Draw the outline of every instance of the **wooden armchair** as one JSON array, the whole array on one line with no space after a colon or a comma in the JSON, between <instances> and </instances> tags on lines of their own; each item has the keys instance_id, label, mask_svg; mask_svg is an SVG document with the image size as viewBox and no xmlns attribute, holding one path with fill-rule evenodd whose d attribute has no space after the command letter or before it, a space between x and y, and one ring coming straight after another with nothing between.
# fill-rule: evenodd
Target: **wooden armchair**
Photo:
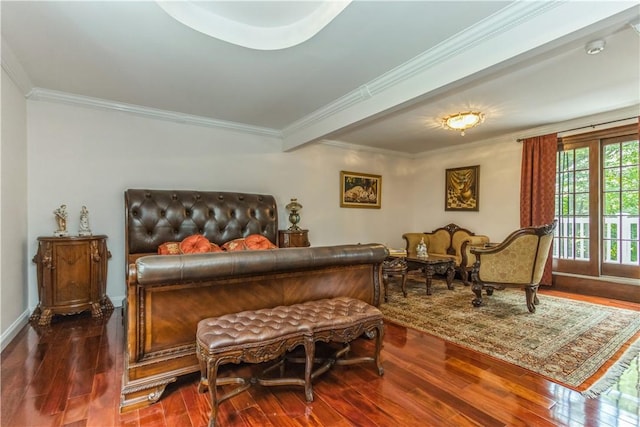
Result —
<instances>
[{"instance_id":1,"label":"wooden armchair","mask_svg":"<svg viewBox=\"0 0 640 427\"><path fill-rule=\"evenodd\" d=\"M492 295L494 289L503 289L508 286L524 287L526 296L527 309L532 313L536 310L535 305L539 303L537 296L537 291L550 250L553 239L553 232L556 226L556 222L542 226L522 228L512 233L501 243L497 245L483 248L479 247L473 247L469 249L476 257L472 272L472 289L475 294L472 304L477 307L483 305L482 290L486 289L487 295Z\"/></svg>"}]
</instances>

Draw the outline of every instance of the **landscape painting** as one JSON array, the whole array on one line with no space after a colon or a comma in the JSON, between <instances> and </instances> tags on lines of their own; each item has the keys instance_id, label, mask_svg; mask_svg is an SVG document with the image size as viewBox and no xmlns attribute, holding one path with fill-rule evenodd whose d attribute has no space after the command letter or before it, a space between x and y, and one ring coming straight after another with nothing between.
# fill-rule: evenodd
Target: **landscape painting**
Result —
<instances>
[{"instance_id":1,"label":"landscape painting","mask_svg":"<svg viewBox=\"0 0 640 427\"><path fill-rule=\"evenodd\" d=\"M350 208L381 208L381 186L382 176L376 175L344 171L341 171L340 176L341 185L340 194L340 206Z\"/></svg>"}]
</instances>

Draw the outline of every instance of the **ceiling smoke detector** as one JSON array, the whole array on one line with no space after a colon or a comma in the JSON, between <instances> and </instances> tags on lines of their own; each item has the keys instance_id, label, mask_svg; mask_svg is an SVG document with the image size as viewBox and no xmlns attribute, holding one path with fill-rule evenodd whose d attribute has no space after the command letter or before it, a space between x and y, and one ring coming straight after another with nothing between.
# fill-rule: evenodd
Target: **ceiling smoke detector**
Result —
<instances>
[{"instance_id":1,"label":"ceiling smoke detector","mask_svg":"<svg viewBox=\"0 0 640 427\"><path fill-rule=\"evenodd\" d=\"M600 39L601 40L595 40L590 42L585 45L585 52L589 55L595 55L603 51L605 47L606 43L605 41Z\"/></svg>"}]
</instances>

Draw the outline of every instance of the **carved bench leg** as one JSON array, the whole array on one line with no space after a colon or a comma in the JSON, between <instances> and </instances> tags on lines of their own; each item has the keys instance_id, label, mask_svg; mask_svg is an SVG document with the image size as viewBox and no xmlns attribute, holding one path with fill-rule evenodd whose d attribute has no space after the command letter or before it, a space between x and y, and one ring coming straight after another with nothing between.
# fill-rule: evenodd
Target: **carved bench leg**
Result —
<instances>
[{"instance_id":1,"label":"carved bench leg","mask_svg":"<svg viewBox=\"0 0 640 427\"><path fill-rule=\"evenodd\" d=\"M384 372L380 355L384 336L384 323L382 318L378 319L370 320L361 323L343 328L336 328L330 331L323 331L316 336L316 340L320 340L326 342L336 342L343 343L344 347L336 352L334 356L326 361L324 365L313 373L313 378L325 372L334 365L348 365L357 364L365 362L375 362L379 376L383 376ZM363 334L370 338L374 333L376 337L374 356L347 357L351 347L349 343Z\"/></svg>"},{"instance_id":2,"label":"carved bench leg","mask_svg":"<svg viewBox=\"0 0 640 427\"><path fill-rule=\"evenodd\" d=\"M255 384L265 386L292 385L304 386L306 401L313 402L312 374L315 352L315 342L311 333L304 333L294 337L283 338L282 343L274 342L280 347L278 351L265 357L261 353L262 343L256 342L242 350L231 350L210 354L198 340L196 344L196 350L201 372L201 376L198 391L203 393L208 388L211 404L211 411L208 427L215 427L219 404L224 401L239 394ZM296 378L283 378L284 358L263 371L262 375L277 368L281 370L280 378L271 379L258 376L249 378L233 377L218 378L218 366L230 363L258 363L280 357L288 350L298 345L303 345L305 352L305 374L304 379ZM238 384L237 387L220 396L217 389L221 385Z\"/></svg>"},{"instance_id":3,"label":"carved bench leg","mask_svg":"<svg viewBox=\"0 0 640 427\"><path fill-rule=\"evenodd\" d=\"M315 355L315 342L312 336L308 335L310 336L305 336L304 346L305 348L305 370L304 383L306 399L309 403L313 401L312 374Z\"/></svg>"},{"instance_id":4,"label":"carved bench leg","mask_svg":"<svg viewBox=\"0 0 640 427\"><path fill-rule=\"evenodd\" d=\"M216 423L216 419L218 411L217 386L216 382L217 376L217 372L219 363L219 359L212 359L210 358L207 362L207 381L211 404L211 412L208 425L211 427L215 427Z\"/></svg>"},{"instance_id":5,"label":"carved bench leg","mask_svg":"<svg viewBox=\"0 0 640 427\"><path fill-rule=\"evenodd\" d=\"M384 373L384 369L382 365L381 356L380 358L384 334L384 325L382 321L376 325L376 329L377 333L376 334L375 353L374 357L376 366L379 374L381 377Z\"/></svg>"}]
</instances>

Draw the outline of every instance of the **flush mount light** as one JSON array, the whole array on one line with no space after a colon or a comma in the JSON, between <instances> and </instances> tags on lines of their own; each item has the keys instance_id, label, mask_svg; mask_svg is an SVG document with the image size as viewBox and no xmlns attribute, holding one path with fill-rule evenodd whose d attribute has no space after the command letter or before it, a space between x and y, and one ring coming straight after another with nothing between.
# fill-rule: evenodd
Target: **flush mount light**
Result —
<instances>
[{"instance_id":1,"label":"flush mount light","mask_svg":"<svg viewBox=\"0 0 640 427\"><path fill-rule=\"evenodd\" d=\"M595 55L603 51L605 47L605 43L606 44L604 40L595 40L590 42L585 45L585 52L589 55Z\"/></svg>"},{"instance_id":2,"label":"flush mount light","mask_svg":"<svg viewBox=\"0 0 640 427\"><path fill-rule=\"evenodd\" d=\"M441 120L442 127L444 128L461 132L461 136L465 136L465 130L472 128L478 125L483 122L485 117L483 113L479 112L463 112L452 115L446 117Z\"/></svg>"}]
</instances>

